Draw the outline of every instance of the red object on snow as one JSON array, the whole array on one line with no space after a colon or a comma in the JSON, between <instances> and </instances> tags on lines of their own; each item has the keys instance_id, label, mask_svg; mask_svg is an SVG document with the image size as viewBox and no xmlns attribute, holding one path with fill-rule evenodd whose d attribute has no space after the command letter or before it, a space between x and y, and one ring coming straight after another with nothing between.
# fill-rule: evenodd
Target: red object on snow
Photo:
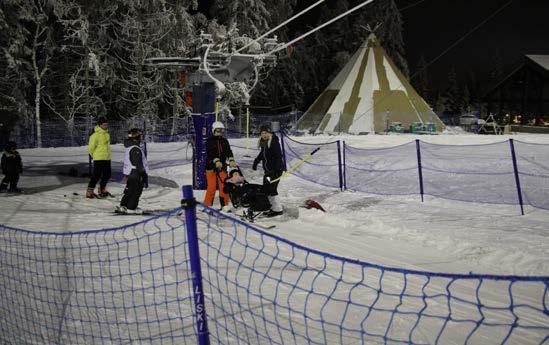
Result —
<instances>
[{"instance_id":1,"label":"red object on snow","mask_svg":"<svg viewBox=\"0 0 549 345\"><path fill-rule=\"evenodd\" d=\"M324 208L317 202L313 200L309 199L305 201L306 208L310 209L311 208L319 209L320 210L324 212L326 212Z\"/></svg>"}]
</instances>

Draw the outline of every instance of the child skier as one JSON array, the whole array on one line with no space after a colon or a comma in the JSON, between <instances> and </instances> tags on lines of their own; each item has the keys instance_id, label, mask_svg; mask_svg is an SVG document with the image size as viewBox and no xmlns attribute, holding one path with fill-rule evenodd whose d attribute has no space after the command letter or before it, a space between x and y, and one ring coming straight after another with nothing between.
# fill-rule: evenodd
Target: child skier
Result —
<instances>
[{"instance_id":1,"label":"child skier","mask_svg":"<svg viewBox=\"0 0 549 345\"><path fill-rule=\"evenodd\" d=\"M139 202L139 200L148 177L148 164L146 156L140 146L142 131L136 127L128 131L128 136L124 143L125 147L126 147L124 160L123 173L127 178L127 184L119 207L116 208L116 212L120 213L135 214L140 214L144 212L137 207Z\"/></svg>"},{"instance_id":2,"label":"child skier","mask_svg":"<svg viewBox=\"0 0 549 345\"><path fill-rule=\"evenodd\" d=\"M213 205L217 187L219 190L219 197L221 206L223 211L230 211L229 201L229 197L224 191L223 182L227 177L227 160L229 167L233 168L237 167L230 145L227 139L223 137L224 127L223 123L217 121L212 124L212 135L207 139L206 146L207 161L206 166L207 188L204 200L204 204L210 207Z\"/></svg>"},{"instance_id":3,"label":"child skier","mask_svg":"<svg viewBox=\"0 0 549 345\"><path fill-rule=\"evenodd\" d=\"M0 192L7 192L17 193L21 192L17 185L19 178L20 173L22 173L22 161L20 156L17 150L17 144L13 141L9 141L6 146L3 154L1 158L1 167L2 171L5 176L0 185ZM9 184L9 190L7 189Z\"/></svg>"}]
</instances>

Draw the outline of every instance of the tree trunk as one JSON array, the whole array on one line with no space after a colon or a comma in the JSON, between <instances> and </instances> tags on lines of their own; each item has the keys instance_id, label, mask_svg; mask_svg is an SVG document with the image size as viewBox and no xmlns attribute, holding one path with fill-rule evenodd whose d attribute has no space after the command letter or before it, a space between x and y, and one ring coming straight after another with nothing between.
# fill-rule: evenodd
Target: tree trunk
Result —
<instances>
[{"instance_id":1,"label":"tree trunk","mask_svg":"<svg viewBox=\"0 0 549 345\"><path fill-rule=\"evenodd\" d=\"M174 101L173 112L172 121L171 136L173 137L175 134L178 118L179 120L178 105L178 80L179 79L175 78L174 97Z\"/></svg>"},{"instance_id":2,"label":"tree trunk","mask_svg":"<svg viewBox=\"0 0 549 345\"><path fill-rule=\"evenodd\" d=\"M42 146L42 141L41 124L40 113L41 81L39 77L36 81L36 85L35 106L35 113L36 135L36 146L39 148L43 147Z\"/></svg>"}]
</instances>

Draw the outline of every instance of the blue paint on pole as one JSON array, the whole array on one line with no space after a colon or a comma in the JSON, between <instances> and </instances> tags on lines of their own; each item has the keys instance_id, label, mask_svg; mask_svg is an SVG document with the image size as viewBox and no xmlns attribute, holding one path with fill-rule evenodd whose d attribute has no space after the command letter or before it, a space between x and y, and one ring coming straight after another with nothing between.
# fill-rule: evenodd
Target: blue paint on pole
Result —
<instances>
[{"instance_id":1,"label":"blue paint on pole","mask_svg":"<svg viewBox=\"0 0 549 345\"><path fill-rule=\"evenodd\" d=\"M524 215L524 211L522 194L520 181L516 156L513 139L509 139L510 147L512 156L512 160L514 171L516 185L518 196L518 198L521 210L521 214Z\"/></svg>"},{"instance_id":2,"label":"blue paint on pole","mask_svg":"<svg viewBox=\"0 0 549 345\"><path fill-rule=\"evenodd\" d=\"M198 345L209 345L209 333L207 323L207 318L205 308L204 295L200 262L199 244L197 230L196 203L193 193L192 186L186 185L182 187L183 197L181 204L185 212L185 220L188 242L193 291L193 298L195 309L196 324Z\"/></svg>"},{"instance_id":3,"label":"blue paint on pole","mask_svg":"<svg viewBox=\"0 0 549 345\"><path fill-rule=\"evenodd\" d=\"M416 138L416 148L417 154L418 168L419 182L421 198L422 202L424 201L424 186L423 182L422 165L421 157L420 144L420 140Z\"/></svg>"},{"instance_id":4,"label":"blue paint on pole","mask_svg":"<svg viewBox=\"0 0 549 345\"><path fill-rule=\"evenodd\" d=\"M338 164L339 182L339 186L340 190L343 190L343 171L341 149L341 141L339 140L337 140L337 144Z\"/></svg>"},{"instance_id":5,"label":"blue paint on pole","mask_svg":"<svg viewBox=\"0 0 549 345\"><path fill-rule=\"evenodd\" d=\"M195 134L194 135L194 146L193 169L193 188L199 190L204 190L207 188L206 171L207 156L206 151L206 142L211 133L211 128L215 114L210 113L208 114L192 114Z\"/></svg>"}]
</instances>

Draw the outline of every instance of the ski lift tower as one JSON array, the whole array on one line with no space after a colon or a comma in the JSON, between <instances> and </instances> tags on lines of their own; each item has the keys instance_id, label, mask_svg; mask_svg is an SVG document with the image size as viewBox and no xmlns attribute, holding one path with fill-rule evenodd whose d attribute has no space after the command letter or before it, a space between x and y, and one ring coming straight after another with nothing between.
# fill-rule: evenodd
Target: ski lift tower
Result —
<instances>
[{"instance_id":1,"label":"ski lift tower","mask_svg":"<svg viewBox=\"0 0 549 345\"><path fill-rule=\"evenodd\" d=\"M259 80L259 72L265 68L270 68L276 66L277 58L275 54L266 54L279 46L276 36L255 41L245 36L230 37L222 42L214 42L212 35L201 32L194 50L194 56L180 57L158 57L146 59L146 65L150 68L161 68L173 70L186 75L187 79L187 85L192 86L192 115L194 130L193 143L193 189L206 189L206 178L205 174L206 158L206 140L211 134L211 125L217 118L219 102L223 97L226 91L225 84L230 83L240 82L246 85L246 97L243 101L249 106L249 96Z\"/></svg>"}]
</instances>

